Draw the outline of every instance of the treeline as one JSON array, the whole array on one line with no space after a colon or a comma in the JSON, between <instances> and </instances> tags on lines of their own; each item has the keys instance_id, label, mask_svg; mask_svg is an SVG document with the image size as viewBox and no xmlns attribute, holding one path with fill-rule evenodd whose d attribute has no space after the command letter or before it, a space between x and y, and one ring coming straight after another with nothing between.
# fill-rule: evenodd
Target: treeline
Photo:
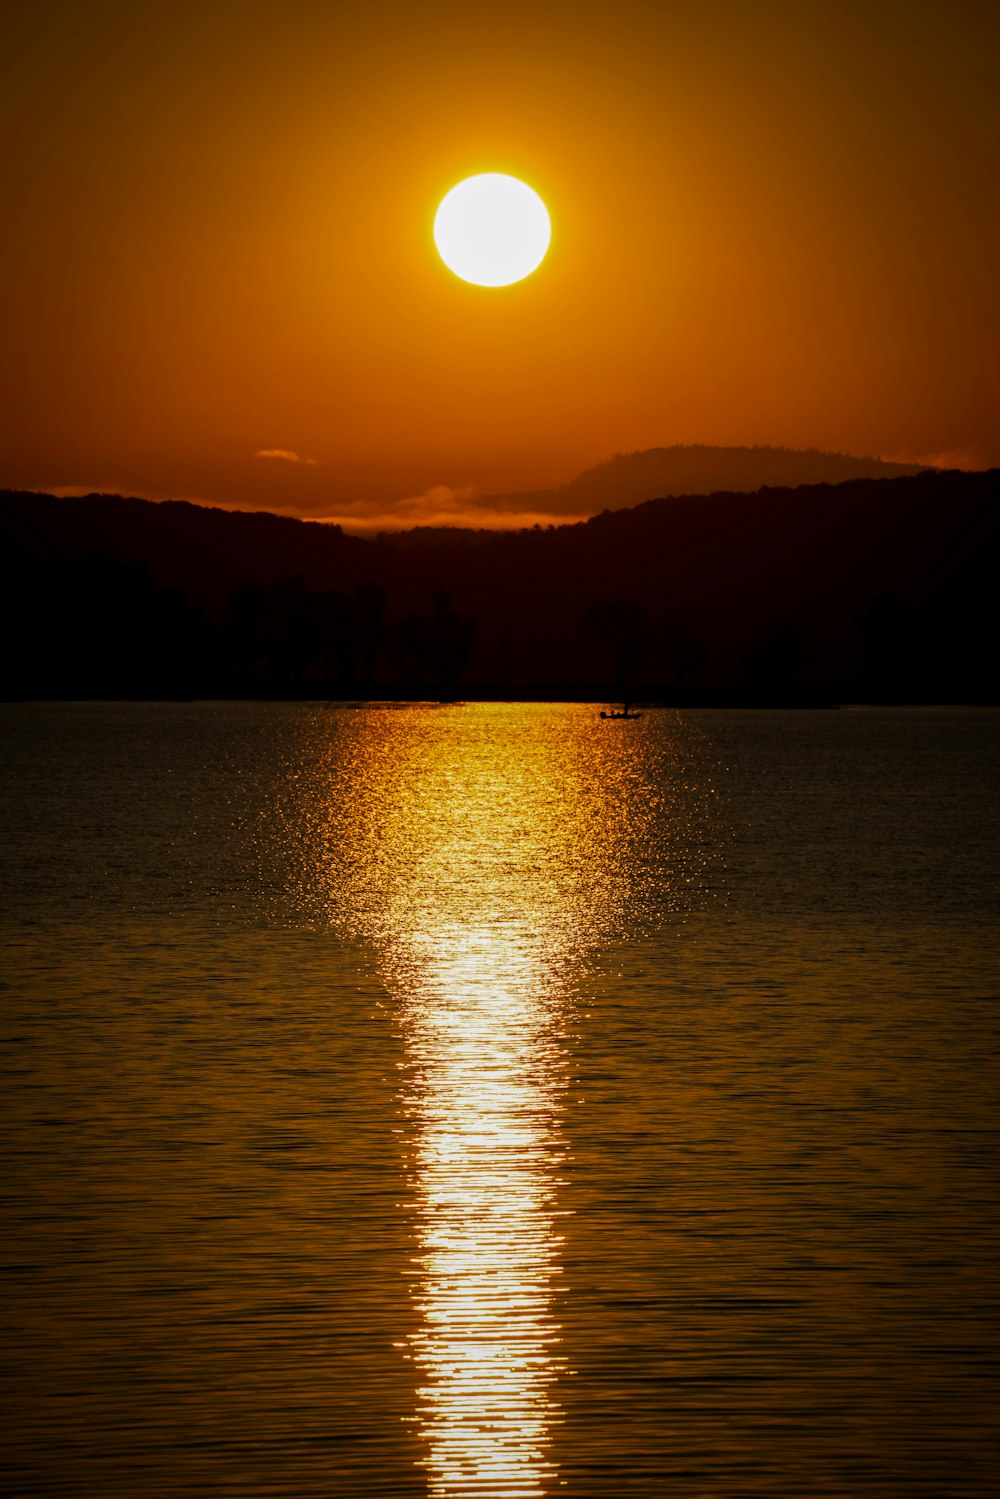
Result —
<instances>
[{"instance_id":1,"label":"treeline","mask_svg":"<svg viewBox=\"0 0 1000 1499\"><path fill-rule=\"evenodd\" d=\"M231 591L221 620L217 624L178 587L156 585L144 563L124 563L94 554L78 560L21 558L9 570L3 586L4 697L91 698L369 696L381 689L425 690L444 697L455 696L476 639L472 622L456 612L446 591L435 590L424 608L393 618L385 592L378 584L362 584L353 593L309 588L298 574L272 589L246 583Z\"/></svg>"},{"instance_id":2,"label":"treeline","mask_svg":"<svg viewBox=\"0 0 1000 1499\"><path fill-rule=\"evenodd\" d=\"M1000 473L950 474L657 500L565 527L506 533L423 531L366 541L324 524L102 495L66 500L31 494L0 494L0 609L3 619L3 692L9 696L628 697L690 702L1000 701L1000 592L997 588Z\"/></svg>"},{"instance_id":3,"label":"treeline","mask_svg":"<svg viewBox=\"0 0 1000 1499\"><path fill-rule=\"evenodd\" d=\"M246 691L292 693L311 687L339 697L370 696L389 681L402 689L430 685L446 696L453 696L469 664L476 635L471 621L456 612L446 591L435 589L426 607L392 619L385 590L375 583L362 584L351 594L332 589L310 590L299 575L273 589L243 584L231 593L218 642L228 679Z\"/></svg>"},{"instance_id":4,"label":"treeline","mask_svg":"<svg viewBox=\"0 0 1000 1499\"><path fill-rule=\"evenodd\" d=\"M160 698L214 696L353 699L384 696L453 698L458 695L539 695L548 692L694 703L813 702L838 697L900 701L934 698L994 701L996 680L996 611L992 599L974 595L931 615L887 591L868 598L841 655L856 664L853 676L843 676L838 694L810 667L811 638L801 624L785 619L747 625L737 651L724 653L688 620L623 598L597 600L568 623L581 652L576 679L545 683L516 681L513 675L476 676L478 621L457 611L447 591L435 589L423 609L395 612L384 587L363 583L350 592L308 586L298 574L273 587L245 583L232 590L216 622L178 587L155 584L146 566L92 555L78 560L21 558L8 570L3 589L3 695L8 698Z\"/></svg>"},{"instance_id":5,"label":"treeline","mask_svg":"<svg viewBox=\"0 0 1000 1499\"><path fill-rule=\"evenodd\" d=\"M941 594L914 602L888 590L867 597L839 636L820 638L796 619L769 617L730 631L720 651L718 635L712 643L689 622L666 610L654 615L638 603L611 599L591 608L584 616L584 634L602 652L606 679L620 698L643 696L680 702L728 703L842 701L1000 702L1000 633L996 593L981 579L978 587L968 587L961 596Z\"/></svg>"},{"instance_id":6,"label":"treeline","mask_svg":"<svg viewBox=\"0 0 1000 1499\"><path fill-rule=\"evenodd\" d=\"M155 698L199 695L213 685L218 662L216 633L205 616L178 587L154 586L147 567L92 555L82 559L21 557L8 561L1 582L4 697L64 697Z\"/></svg>"}]
</instances>

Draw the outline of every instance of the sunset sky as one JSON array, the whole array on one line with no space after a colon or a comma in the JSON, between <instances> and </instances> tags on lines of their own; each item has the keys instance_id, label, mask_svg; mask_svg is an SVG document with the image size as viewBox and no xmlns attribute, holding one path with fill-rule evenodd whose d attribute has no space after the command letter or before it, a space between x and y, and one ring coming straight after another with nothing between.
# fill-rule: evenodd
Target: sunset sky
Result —
<instances>
[{"instance_id":1,"label":"sunset sky","mask_svg":"<svg viewBox=\"0 0 1000 1499\"><path fill-rule=\"evenodd\" d=\"M1000 463L1000 6L967 0L777 0L462 4L295 0L7 0L2 27L2 153L0 486L62 491L102 489L373 523L399 509L412 521L442 513L475 520L479 495L554 485L617 452L676 443L784 444L981 467ZM552 247L538 271L511 288L479 288L456 279L436 256L431 229L439 199L464 176L510 172L539 191L552 216Z\"/></svg>"}]
</instances>

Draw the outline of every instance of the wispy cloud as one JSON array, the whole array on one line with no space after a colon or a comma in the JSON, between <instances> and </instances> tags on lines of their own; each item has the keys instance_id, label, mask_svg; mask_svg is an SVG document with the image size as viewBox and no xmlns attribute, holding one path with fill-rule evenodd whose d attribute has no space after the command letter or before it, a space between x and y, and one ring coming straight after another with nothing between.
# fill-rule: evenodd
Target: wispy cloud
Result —
<instances>
[{"instance_id":1,"label":"wispy cloud","mask_svg":"<svg viewBox=\"0 0 1000 1499\"><path fill-rule=\"evenodd\" d=\"M396 532L417 527L455 527L496 530L517 530L539 525L566 524L585 519L586 515L570 515L500 509L477 500L477 488L472 485L458 487L436 485L417 495L390 502L360 501L341 504L329 513L310 517L341 525L346 531L368 536L380 532Z\"/></svg>"},{"instance_id":2,"label":"wispy cloud","mask_svg":"<svg viewBox=\"0 0 1000 1499\"><path fill-rule=\"evenodd\" d=\"M319 460L300 456L296 451L281 449L269 449L265 450L258 450L254 455L259 458L276 459L295 464L307 466L319 466Z\"/></svg>"},{"instance_id":3,"label":"wispy cloud","mask_svg":"<svg viewBox=\"0 0 1000 1499\"><path fill-rule=\"evenodd\" d=\"M920 465L932 468L945 470L984 471L990 466L981 454L972 449L967 448L928 453L915 453L908 451L887 456L887 461Z\"/></svg>"}]
</instances>

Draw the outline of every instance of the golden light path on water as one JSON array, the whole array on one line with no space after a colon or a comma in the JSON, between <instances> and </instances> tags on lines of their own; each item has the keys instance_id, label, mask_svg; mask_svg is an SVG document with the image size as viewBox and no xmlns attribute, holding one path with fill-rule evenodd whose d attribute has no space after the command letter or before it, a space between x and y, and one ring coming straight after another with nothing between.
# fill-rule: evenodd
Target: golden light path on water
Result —
<instances>
[{"instance_id":1,"label":"golden light path on water","mask_svg":"<svg viewBox=\"0 0 1000 1499\"><path fill-rule=\"evenodd\" d=\"M561 1247L553 1194L563 1149L558 1133L559 1057L546 1033L548 990L544 962L524 931L483 928L469 930L425 929L407 944L406 959L413 963L407 1022L413 1081L407 1107L416 1124L415 1183L421 1242L415 1296L423 1324L413 1340L413 1357L422 1377L419 1412L433 1494L540 1494L552 1469L546 1450L558 1411L553 1386L560 1365L554 1291Z\"/></svg>"},{"instance_id":2,"label":"golden light path on water","mask_svg":"<svg viewBox=\"0 0 1000 1499\"><path fill-rule=\"evenodd\" d=\"M350 799L340 779L341 813L329 817L327 857L340 909L365 912L359 927L380 952L385 979L399 1006L406 1058L401 1087L417 1239L412 1292L420 1326L405 1351L418 1373L416 1411L431 1495L541 1496L559 1486L551 1440L561 1417L557 1385L568 1370L560 1348L559 1289L563 1243L557 1193L566 1150L562 1123L568 1074L565 1040L572 1018L571 991L589 951L621 921L650 805L647 762L636 736L611 738L592 709L470 704L436 711L385 713L377 730L360 731L355 764L365 783Z\"/></svg>"},{"instance_id":3,"label":"golden light path on water","mask_svg":"<svg viewBox=\"0 0 1000 1499\"><path fill-rule=\"evenodd\" d=\"M566 859L568 841L591 834L572 746L556 744L522 715L512 738L510 714L477 711L442 734L440 717L415 755L389 812L387 844L398 849L401 878L389 901L388 964L392 985L402 999L408 1066L404 1109L414 1128L411 1163L420 1243L413 1294L421 1321L410 1351L419 1375L417 1418L424 1442L430 1492L435 1495L534 1495L544 1493L555 1474L549 1448L559 1411L555 1385L562 1369L556 1291L562 1246L555 1198L565 1148L560 1131L565 1068L561 1037L566 963L582 941L581 910L565 885L579 858Z\"/></svg>"}]
</instances>

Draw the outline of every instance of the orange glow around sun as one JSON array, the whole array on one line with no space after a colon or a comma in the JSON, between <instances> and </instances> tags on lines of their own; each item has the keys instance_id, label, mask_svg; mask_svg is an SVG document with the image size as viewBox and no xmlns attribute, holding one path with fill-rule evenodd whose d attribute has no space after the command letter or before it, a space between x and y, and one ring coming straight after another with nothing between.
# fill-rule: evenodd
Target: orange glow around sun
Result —
<instances>
[{"instance_id":1,"label":"orange glow around sun","mask_svg":"<svg viewBox=\"0 0 1000 1499\"><path fill-rule=\"evenodd\" d=\"M991 77L997 26L986 12L848 5L811 12L786 0L766 0L763 11L713 4L689 14L643 3L566 7L546 0L480 16L441 0L414 27L412 7L303 4L291 15L221 0L144 21L121 0L105 0L100 34L69 7L56 48L43 11L17 7L5 56L1 107L12 144L0 166L6 212L0 268L5 293L1 485L100 488L321 516L426 504L422 497L545 489L616 453L672 443L777 444L916 458L955 454L998 463L1000 305L994 264L1000 171L1000 102ZM492 178L528 183L557 229L558 251L501 295L445 271L434 240L434 220L455 184Z\"/></svg>"}]
</instances>

